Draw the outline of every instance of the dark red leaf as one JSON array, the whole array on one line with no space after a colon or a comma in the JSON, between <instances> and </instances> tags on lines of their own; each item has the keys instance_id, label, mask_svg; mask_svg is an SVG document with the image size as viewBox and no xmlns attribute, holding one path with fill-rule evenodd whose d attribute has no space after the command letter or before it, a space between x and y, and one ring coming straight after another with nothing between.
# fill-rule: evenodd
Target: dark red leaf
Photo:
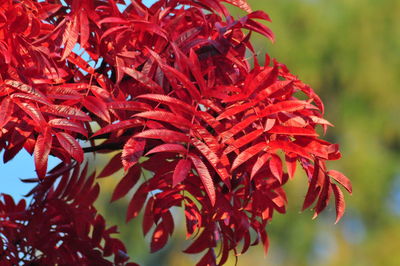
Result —
<instances>
[{"instance_id":1,"label":"dark red leaf","mask_svg":"<svg viewBox=\"0 0 400 266\"><path fill-rule=\"evenodd\" d=\"M192 167L191 161L187 159L181 159L177 164L174 171L172 181L172 186L174 187L185 179L189 173Z\"/></svg>"},{"instance_id":2,"label":"dark red leaf","mask_svg":"<svg viewBox=\"0 0 400 266\"><path fill-rule=\"evenodd\" d=\"M191 254L199 253L208 248L213 247L213 243L212 236L211 232L206 228L189 247L184 250L183 252Z\"/></svg>"},{"instance_id":3,"label":"dark red leaf","mask_svg":"<svg viewBox=\"0 0 400 266\"><path fill-rule=\"evenodd\" d=\"M152 108L148 105L144 103L131 101L113 101L115 102L111 102L107 103L108 108L120 110L143 111L147 111L151 109Z\"/></svg>"},{"instance_id":4,"label":"dark red leaf","mask_svg":"<svg viewBox=\"0 0 400 266\"><path fill-rule=\"evenodd\" d=\"M123 148L121 159L122 159L122 163L124 167L125 172L126 171L131 167L137 163L141 156L143 156L144 151L146 144L146 143L145 139L131 137L125 144Z\"/></svg>"},{"instance_id":5,"label":"dark red leaf","mask_svg":"<svg viewBox=\"0 0 400 266\"><path fill-rule=\"evenodd\" d=\"M311 109L315 109L316 107L304 101L296 100L287 100L289 101L284 101L269 105L266 107L260 112L259 117L263 117L278 113L279 112L292 112L304 109L306 108Z\"/></svg>"},{"instance_id":6,"label":"dark red leaf","mask_svg":"<svg viewBox=\"0 0 400 266\"><path fill-rule=\"evenodd\" d=\"M154 205L154 198L152 197L148 200L143 217L142 227L143 235L146 236L149 231L150 231L151 227L155 224L154 219L153 209Z\"/></svg>"},{"instance_id":7,"label":"dark red leaf","mask_svg":"<svg viewBox=\"0 0 400 266\"><path fill-rule=\"evenodd\" d=\"M127 210L126 218L126 222L127 222L134 218L138 215L144 204L146 200L147 196L147 190L146 186L148 185L147 183L143 183L137 190L130 201Z\"/></svg>"},{"instance_id":8,"label":"dark red leaf","mask_svg":"<svg viewBox=\"0 0 400 266\"><path fill-rule=\"evenodd\" d=\"M113 156L113 157L106 165L100 174L99 174L98 178L105 177L109 176L113 174L119 170L123 167L122 163L121 156L122 153L117 153L117 154Z\"/></svg>"},{"instance_id":9,"label":"dark red leaf","mask_svg":"<svg viewBox=\"0 0 400 266\"><path fill-rule=\"evenodd\" d=\"M151 245L151 253L153 253L159 250L164 247L168 240L168 233L167 233L165 228L164 223L159 223L161 224L158 224L152 236Z\"/></svg>"},{"instance_id":10,"label":"dark red leaf","mask_svg":"<svg viewBox=\"0 0 400 266\"><path fill-rule=\"evenodd\" d=\"M129 191L129 190L133 188L139 179L141 175L141 169L138 165L131 167L127 173L125 175L120 181L114 190L111 200L111 201L115 201L125 196Z\"/></svg>"}]
</instances>

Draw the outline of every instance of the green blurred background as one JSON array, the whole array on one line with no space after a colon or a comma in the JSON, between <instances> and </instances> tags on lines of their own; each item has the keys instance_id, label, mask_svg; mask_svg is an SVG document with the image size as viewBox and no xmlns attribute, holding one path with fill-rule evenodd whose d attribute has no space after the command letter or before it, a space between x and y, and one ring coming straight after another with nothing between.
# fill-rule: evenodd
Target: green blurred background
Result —
<instances>
[{"instance_id":1,"label":"green blurred background","mask_svg":"<svg viewBox=\"0 0 400 266\"><path fill-rule=\"evenodd\" d=\"M301 172L288 186L289 207L286 215L276 214L268 229L271 244L269 254L264 256L261 245L254 247L247 253L239 257L239 265L400 265L400 164L400 96L400 0L248 0L254 10L264 10L271 16L273 23L269 25L277 36L274 45L254 34L253 42L262 59L265 52L288 66L291 71L314 88L326 105L326 118L336 126L329 129L325 139L340 144L343 158L328 166L345 173L352 181L354 190L352 196L345 194L347 209L342 220L334 226L334 208L332 204L317 220L311 220L311 211L299 212L306 190L306 178ZM109 205L112 190L122 174L101 180L103 192L98 204L100 211L105 214L109 224L119 223L122 237L129 249L129 254L133 260L144 265L193 265L199 257L188 256L181 252L188 244L181 229L184 225L177 223L174 238L163 250L155 254L149 254L149 239L143 239L141 228L141 217L125 225L124 218L128 198ZM103 165L106 159L98 156L98 165ZM236 9L232 9L236 17L242 14ZM233 256L227 265L235 265Z\"/></svg>"}]
</instances>

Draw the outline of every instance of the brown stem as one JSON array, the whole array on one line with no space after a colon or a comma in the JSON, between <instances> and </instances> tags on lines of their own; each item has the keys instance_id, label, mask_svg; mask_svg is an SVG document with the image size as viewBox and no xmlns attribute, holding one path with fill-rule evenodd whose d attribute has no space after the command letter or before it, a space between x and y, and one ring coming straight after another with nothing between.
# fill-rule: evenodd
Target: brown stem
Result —
<instances>
[{"instance_id":1,"label":"brown stem","mask_svg":"<svg viewBox=\"0 0 400 266\"><path fill-rule=\"evenodd\" d=\"M119 143L120 142L116 143L106 143L95 146L85 147L83 149L84 153L95 152L101 150L119 150L123 148L123 143Z\"/></svg>"}]
</instances>

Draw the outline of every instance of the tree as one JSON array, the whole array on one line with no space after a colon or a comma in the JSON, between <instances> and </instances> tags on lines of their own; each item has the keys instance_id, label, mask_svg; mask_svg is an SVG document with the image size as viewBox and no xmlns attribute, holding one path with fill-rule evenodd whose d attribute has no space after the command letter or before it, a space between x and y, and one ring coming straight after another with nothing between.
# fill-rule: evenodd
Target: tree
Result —
<instances>
[{"instance_id":1,"label":"tree","mask_svg":"<svg viewBox=\"0 0 400 266\"><path fill-rule=\"evenodd\" d=\"M340 159L339 146L320 139L318 132L325 132L330 123L323 118L324 104L311 88L289 72L287 67L266 55L262 65L250 41L252 34L258 33L273 41L274 36L270 29L259 21L271 21L263 11L252 11L245 0L224 0L248 13L235 20L222 1L210 0L158 1L149 8L138 0L126 5L123 0L76 0L18 1L8 0L0 3L0 65L0 149L4 151L4 162L9 161L23 148L33 155L38 178L22 180L37 184L28 195L33 197L28 206L23 199L17 203L7 194L0 200L1 260L12 264L25 263L49 265L63 263L108 265L112 255L115 264L124 265L129 259L123 243L113 236L117 231L116 227L107 227L106 222L93 206L100 188L95 179L108 176L123 168L126 173L114 190L112 200L119 200L136 187L127 210L126 221L133 219L144 209L143 234L148 234L153 227L150 247L152 252L162 249L174 230L174 218L170 211L171 207L182 207L185 216L187 237L194 239L185 253L204 253L199 265L223 265L232 250L235 255L246 252L249 246L262 242L266 253L269 245L266 227L275 212L285 213L286 199L283 185L294 176L298 163L308 176L308 185L303 210L313 205L314 217L324 210L333 193L338 222L345 209L344 197L338 183L351 193L351 183L341 172L326 169L326 161ZM89 173L84 153L107 153L118 151L99 175ZM49 155L58 157L63 162L51 170L46 169ZM149 179L140 178L144 171L152 173Z\"/></svg>"}]
</instances>

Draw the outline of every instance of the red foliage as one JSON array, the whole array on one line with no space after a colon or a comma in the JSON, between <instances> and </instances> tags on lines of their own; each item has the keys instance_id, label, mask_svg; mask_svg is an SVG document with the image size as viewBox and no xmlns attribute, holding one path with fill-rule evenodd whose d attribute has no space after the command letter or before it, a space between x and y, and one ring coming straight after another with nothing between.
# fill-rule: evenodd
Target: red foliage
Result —
<instances>
[{"instance_id":1,"label":"red foliage","mask_svg":"<svg viewBox=\"0 0 400 266\"><path fill-rule=\"evenodd\" d=\"M105 257L114 255L115 264L122 264L128 259L123 244L109 235L117 232L114 226L106 230L104 218L92 207L100 189L93 174L86 179L86 169L79 173L86 152L106 152L121 150L109 163L99 176L109 176L124 167L126 174L114 190L113 201L123 197L140 181L140 186L134 193L127 210L126 220L134 218L144 208L143 233L148 234L153 226L151 252L161 249L174 231L174 220L170 210L174 206L184 208L188 238L193 237L193 243L183 252L196 253L207 251L198 265L225 264L230 251L242 254L252 245L262 241L266 253L269 245L266 228L275 210L284 214L287 201L283 186L294 174L298 162L307 175L309 186L303 209L314 205L315 217L326 207L333 192L336 201L337 221L344 214L344 196L335 181L351 193L351 183L342 173L326 169L326 161L340 159L339 146L320 139L315 129L320 125L325 130L331 124L323 118L323 103L310 87L289 72L286 66L266 56L264 66L260 64L250 41L251 34L255 31L273 41L272 31L258 20L271 21L263 11L252 12L246 1L225 0L249 13L245 17L234 19L220 0L159 0L149 8L135 0L122 11L116 4L125 4L123 0L69 0L23 1L6 0L0 3L0 150L4 150L4 162L10 161L23 147L34 156L38 179L25 181L38 183L31 193L34 199L28 207L23 200L17 204L6 194L0 204L1 259L15 263L19 260L48 264L72 262L80 265L106 263ZM48 155L59 157L64 162L51 171L47 171ZM153 173L151 178L141 181L140 176L144 169ZM81 144L85 141L89 143L84 149ZM255 63L250 65L249 53ZM216 255L214 250L217 246L221 248ZM252 230L258 238L252 240ZM299 93L306 100L298 100Z\"/></svg>"}]
</instances>

